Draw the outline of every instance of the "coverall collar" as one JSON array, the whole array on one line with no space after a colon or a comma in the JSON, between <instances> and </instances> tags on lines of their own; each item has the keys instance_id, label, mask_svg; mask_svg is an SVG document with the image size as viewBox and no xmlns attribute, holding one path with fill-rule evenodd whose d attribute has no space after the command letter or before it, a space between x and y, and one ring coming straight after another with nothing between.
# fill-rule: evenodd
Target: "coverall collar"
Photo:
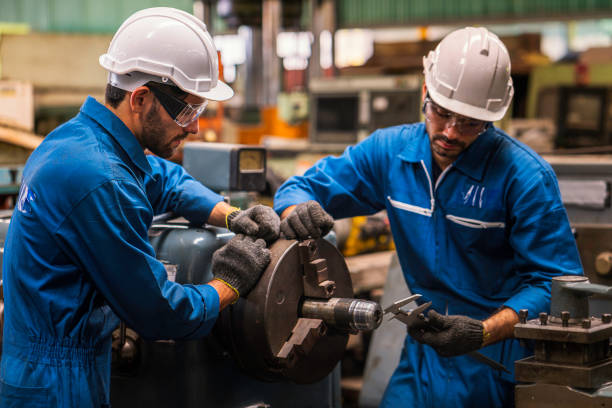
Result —
<instances>
[{"instance_id":1,"label":"coverall collar","mask_svg":"<svg viewBox=\"0 0 612 408\"><path fill-rule=\"evenodd\" d=\"M495 132L492 126L486 132L481 135L453 162L452 166L471 178L477 181L482 181L489 156L495 143L494 138L490 137L490 132ZM398 157L402 160L413 163L417 163L423 160L430 169L432 159L432 155L429 137L426 132L425 125L421 123L417 132L417 138L412 143L408 142Z\"/></svg>"},{"instance_id":2,"label":"coverall collar","mask_svg":"<svg viewBox=\"0 0 612 408\"><path fill-rule=\"evenodd\" d=\"M401 160L413 163L418 163L423 160L427 164L429 164L431 160L431 149L425 127L424 123L420 123L414 132L414 137L408 137L405 147L398 156Z\"/></svg>"},{"instance_id":3,"label":"coverall collar","mask_svg":"<svg viewBox=\"0 0 612 408\"><path fill-rule=\"evenodd\" d=\"M111 111L92 97L88 96L80 110L84 114L96 122L108 132L116 141L130 158L133 163L144 173L150 176L152 175L152 169L145 155L142 147L134 135L120 119Z\"/></svg>"},{"instance_id":4,"label":"coverall collar","mask_svg":"<svg viewBox=\"0 0 612 408\"><path fill-rule=\"evenodd\" d=\"M492 126L487 131L479 136L453 163L453 167L459 170L469 177L479 182L483 180L486 167L489 161L489 157L494 150L493 148L496 143L494 137L491 137L491 132L495 131Z\"/></svg>"}]
</instances>

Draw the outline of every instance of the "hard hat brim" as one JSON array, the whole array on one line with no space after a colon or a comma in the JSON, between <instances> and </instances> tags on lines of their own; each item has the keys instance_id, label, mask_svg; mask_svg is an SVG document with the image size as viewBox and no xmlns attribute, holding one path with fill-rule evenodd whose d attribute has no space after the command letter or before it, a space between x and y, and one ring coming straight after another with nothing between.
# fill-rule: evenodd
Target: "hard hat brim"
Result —
<instances>
[{"instance_id":1,"label":"hard hat brim","mask_svg":"<svg viewBox=\"0 0 612 408\"><path fill-rule=\"evenodd\" d=\"M488 122L494 122L502 119L506 113L507 107L497 112L492 112L483 108L479 108L445 96L435 90L435 88L427 86L427 89L433 101L438 105L454 113L470 118Z\"/></svg>"},{"instance_id":2,"label":"hard hat brim","mask_svg":"<svg viewBox=\"0 0 612 408\"><path fill-rule=\"evenodd\" d=\"M233 89L228 85L223 82L218 80L216 86L210 90L203 92L190 92L200 97L216 101L224 101L230 99L234 94Z\"/></svg>"}]
</instances>

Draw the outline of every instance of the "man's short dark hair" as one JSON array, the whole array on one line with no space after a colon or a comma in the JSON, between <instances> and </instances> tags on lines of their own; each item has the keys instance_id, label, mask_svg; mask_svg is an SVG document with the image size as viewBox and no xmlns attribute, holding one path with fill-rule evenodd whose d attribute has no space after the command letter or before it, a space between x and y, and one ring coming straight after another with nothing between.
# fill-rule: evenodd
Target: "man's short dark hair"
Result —
<instances>
[{"instance_id":1,"label":"man's short dark hair","mask_svg":"<svg viewBox=\"0 0 612 408\"><path fill-rule=\"evenodd\" d=\"M105 102L112 107L116 109L119 105L124 99L127 93L127 91L116 87L110 84L107 84L105 94Z\"/></svg>"}]
</instances>

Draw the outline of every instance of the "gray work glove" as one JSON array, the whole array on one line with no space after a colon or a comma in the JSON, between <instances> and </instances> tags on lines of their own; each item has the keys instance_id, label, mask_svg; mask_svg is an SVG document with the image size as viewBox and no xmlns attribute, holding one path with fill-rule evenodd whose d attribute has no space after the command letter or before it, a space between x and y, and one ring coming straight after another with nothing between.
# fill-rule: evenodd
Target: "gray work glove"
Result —
<instances>
[{"instance_id":1,"label":"gray work glove","mask_svg":"<svg viewBox=\"0 0 612 408\"><path fill-rule=\"evenodd\" d=\"M243 234L259 238L263 238L266 242L271 243L278 239L280 232L280 219L276 213L272 208L262 205L256 205L246 210L233 212L227 216L227 223L230 230L238 234Z\"/></svg>"},{"instance_id":2,"label":"gray work glove","mask_svg":"<svg viewBox=\"0 0 612 408\"><path fill-rule=\"evenodd\" d=\"M257 239L240 234L234 237L224 246L214 252L212 259L212 271L215 278L222 281L236 291L237 291L239 296L246 296L258 281L262 273L270 261L270 251L266 247L266 242L262 239Z\"/></svg>"},{"instance_id":3,"label":"gray work glove","mask_svg":"<svg viewBox=\"0 0 612 408\"><path fill-rule=\"evenodd\" d=\"M483 342L483 322L463 315L441 315L434 310L430 310L426 319L422 321L418 321L408 329L409 333L414 339L423 344L427 344L434 348L439 355L446 357L450 357L465 354L480 349Z\"/></svg>"},{"instance_id":4,"label":"gray work glove","mask_svg":"<svg viewBox=\"0 0 612 408\"><path fill-rule=\"evenodd\" d=\"M286 239L293 239L304 240L310 238L319 238L327 235L334 225L334 219L322 208L318 202L311 200L306 202L298 204L290 214L286 218L281 221L280 229Z\"/></svg>"}]
</instances>

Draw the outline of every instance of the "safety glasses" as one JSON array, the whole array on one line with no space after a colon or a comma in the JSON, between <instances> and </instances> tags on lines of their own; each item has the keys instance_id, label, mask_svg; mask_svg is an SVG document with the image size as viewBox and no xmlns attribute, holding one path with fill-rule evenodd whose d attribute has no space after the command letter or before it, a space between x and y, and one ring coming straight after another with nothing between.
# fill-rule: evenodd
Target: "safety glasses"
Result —
<instances>
[{"instance_id":1,"label":"safety glasses","mask_svg":"<svg viewBox=\"0 0 612 408\"><path fill-rule=\"evenodd\" d=\"M166 92L150 81L146 86L150 89L172 119L181 127L186 127L199 117L204 111L209 101L207 100L200 104L190 104Z\"/></svg>"},{"instance_id":2,"label":"safety glasses","mask_svg":"<svg viewBox=\"0 0 612 408\"><path fill-rule=\"evenodd\" d=\"M487 130L489 122L469 118L453 113L438 105L427 95L424 100L423 111L427 120L435 126L439 128L455 127L460 134L464 136L474 136L482 134Z\"/></svg>"}]
</instances>

